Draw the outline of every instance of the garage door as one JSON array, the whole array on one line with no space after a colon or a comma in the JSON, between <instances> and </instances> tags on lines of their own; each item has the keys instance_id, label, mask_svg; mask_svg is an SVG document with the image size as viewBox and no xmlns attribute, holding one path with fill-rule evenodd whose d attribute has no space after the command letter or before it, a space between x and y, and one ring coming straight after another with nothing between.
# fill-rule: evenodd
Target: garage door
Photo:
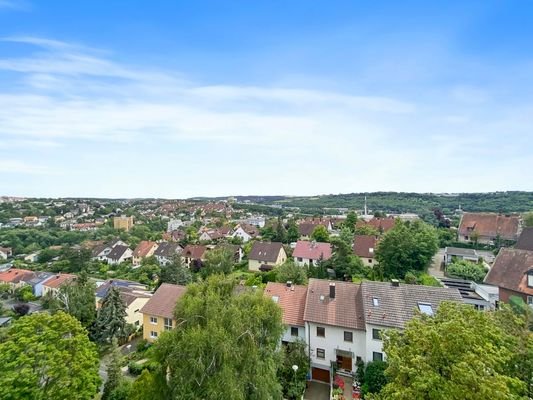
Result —
<instances>
[{"instance_id":1,"label":"garage door","mask_svg":"<svg viewBox=\"0 0 533 400\"><path fill-rule=\"evenodd\" d=\"M322 369L318 368L312 368L312 379L324 382L329 384L330 382L330 374L329 370Z\"/></svg>"}]
</instances>

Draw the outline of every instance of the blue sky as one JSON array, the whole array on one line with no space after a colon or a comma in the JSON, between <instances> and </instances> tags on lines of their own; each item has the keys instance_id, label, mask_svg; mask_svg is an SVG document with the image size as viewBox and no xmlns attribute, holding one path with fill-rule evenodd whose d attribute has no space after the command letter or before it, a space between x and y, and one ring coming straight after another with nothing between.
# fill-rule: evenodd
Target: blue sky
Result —
<instances>
[{"instance_id":1,"label":"blue sky","mask_svg":"<svg viewBox=\"0 0 533 400\"><path fill-rule=\"evenodd\" d=\"M428 2L298 1L121 1L103 2L0 0L0 195L126 197L180 197L252 194L305 195L373 191L459 192L464 191L533 190L533 125L533 1Z\"/></svg>"}]
</instances>

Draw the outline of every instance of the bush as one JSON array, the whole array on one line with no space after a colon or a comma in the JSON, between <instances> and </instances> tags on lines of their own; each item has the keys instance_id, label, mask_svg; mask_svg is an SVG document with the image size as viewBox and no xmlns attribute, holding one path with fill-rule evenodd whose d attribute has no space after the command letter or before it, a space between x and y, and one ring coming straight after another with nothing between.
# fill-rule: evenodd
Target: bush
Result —
<instances>
[{"instance_id":1,"label":"bush","mask_svg":"<svg viewBox=\"0 0 533 400\"><path fill-rule=\"evenodd\" d=\"M141 374L144 368L144 365L133 361L132 361L128 363L128 370L130 374L137 376Z\"/></svg>"},{"instance_id":2,"label":"bush","mask_svg":"<svg viewBox=\"0 0 533 400\"><path fill-rule=\"evenodd\" d=\"M474 281L475 282L482 282L485 277L487 271L483 265L474 263L464 260L460 260L450 264L447 269L448 275L455 277Z\"/></svg>"},{"instance_id":3,"label":"bush","mask_svg":"<svg viewBox=\"0 0 533 400\"><path fill-rule=\"evenodd\" d=\"M22 316L23 316L29 313L30 307L28 304L22 303L20 303L13 306L13 309L17 315Z\"/></svg>"},{"instance_id":4,"label":"bush","mask_svg":"<svg viewBox=\"0 0 533 400\"><path fill-rule=\"evenodd\" d=\"M147 340L145 339L140 339L137 344L137 349L135 350L139 353L141 353L145 351L149 346L149 344Z\"/></svg>"},{"instance_id":5,"label":"bush","mask_svg":"<svg viewBox=\"0 0 533 400\"><path fill-rule=\"evenodd\" d=\"M415 274L410 271L408 272L407 272L404 278L405 283L410 284L417 284L417 278Z\"/></svg>"}]
</instances>

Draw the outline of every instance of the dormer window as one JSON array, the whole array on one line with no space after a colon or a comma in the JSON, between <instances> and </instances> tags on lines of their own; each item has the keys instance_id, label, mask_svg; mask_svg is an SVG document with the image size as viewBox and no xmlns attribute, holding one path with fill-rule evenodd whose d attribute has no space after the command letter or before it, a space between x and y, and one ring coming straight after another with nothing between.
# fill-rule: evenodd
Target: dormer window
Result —
<instances>
[{"instance_id":1,"label":"dormer window","mask_svg":"<svg viewBox=\"0 0 533 400\"><path fill-rule=\"evenodd\" d=\"M527 285L529 288L533 288L533 268L527 272Z\"/></svg>"}]
</instances>

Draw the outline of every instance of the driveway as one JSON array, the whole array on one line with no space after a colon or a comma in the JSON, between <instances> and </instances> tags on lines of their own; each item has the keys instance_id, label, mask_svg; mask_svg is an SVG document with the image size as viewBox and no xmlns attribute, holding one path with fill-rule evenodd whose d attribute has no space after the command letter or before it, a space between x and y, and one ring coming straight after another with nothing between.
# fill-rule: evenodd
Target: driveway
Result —
<instances>
[{"instance_id":1,"label":"driveway","mask_svg":"<svg viewBox=\"0 0 533 400\"><path fill-rule=\"evenodd\" d=\"M431 264L428 270L428 273L434 277L438 279L444 278L444 273L441 269L441 264L443 260L444 256L444 249L439 249L435 256L434 256Z\"/></svg>"},{"instance_id":2,"label":"driveway","mask_svg":"<svg viewBox=\"0 0 533 400\"><path fill-rule=\"evenodd\" d=\"M304 396L304 400L329 400L330 396L330 387L328 384L315 381L308 381L308 387L305 392Z\"/></svg>"}]
</instances>

